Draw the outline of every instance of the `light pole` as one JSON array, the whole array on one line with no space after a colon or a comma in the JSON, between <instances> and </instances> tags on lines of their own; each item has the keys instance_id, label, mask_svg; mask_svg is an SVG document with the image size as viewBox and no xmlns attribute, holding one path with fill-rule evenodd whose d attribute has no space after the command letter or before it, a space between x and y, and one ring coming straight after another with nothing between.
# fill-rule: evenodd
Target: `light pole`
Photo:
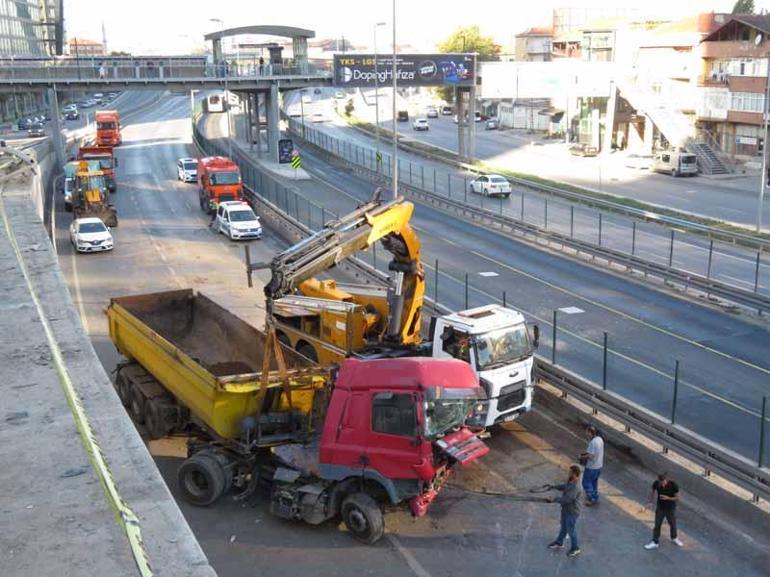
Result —
<instances>
[{"instance_id":1,"label":"light pole","mask_svg":"<svg viewBox=\"0 0 770 577\"><path fill-rule=\"evenodd\" d=\"M226 113L227 131L228 157L232 159L232 145L231 122L231 118L229 98L228 87L228 73L223 47L222 38L220 35L220 52L222 59L224 78L224 105ZM219 18L210 18L210 22L218 22L220 25L220 32L224 31L224 21Z\"/></svg>"},{"instance_id":2,"label":"light pole","mask_svg":"<svg viewBox=\"0 0 770 577\"><path fill-rule=\"evenodd\" d=\"M397 122L396 98L397 94L397 68L396 59L397 55L396 34L396 0L392 0L392 24L393 28L392 33L392 86L393 90L392 107L393 152L393 166L392 170L393 190L393 199L398 197L397 189L398 179L398 155Z\"/></svg>"},{"instance_id":3,"label":"light pole","mask_svg":"<svg viewBox=\"0 0 770 577\"><path fill-rule=\"evenodd\" d=\"M379 83L378 69L377 40L377 28L381 26L385 26L386 22L378 22L373 26L374 38L374 61L375 83L375 112L376 120L375 124L376 146L376 171L379 172L381 163L380 142L379 117L379 93L378 89Z\"/></svg>"},{"instance_id":4,"label":"light pole","mask_svg":"<svg viewBox=\"0 0 770 577\"><path fill-rule=\"evenodd\" d=\"M302 135L304 140L306 133L305 121L304 104L304 96L306 92L306 89L300 89L300 104L301 108L302 126Z\"/></svg>"},{"instance_id":5,"label":"light pole","mask_svg":"<svg viewBox=\"0 0 770 577\"><path fill-rule=\"evenodd\" d=\"M756 232L760 234L762 226L762 221L763 203L768 176L767 164L768 154L768 118L770 111L770 53L767 54L767 61L768 59L766 78L765 76L766 86L765 97L763 107L763 115L764 123L763 134L762 163L761 182L758 200Z\"/></svg>"}]
</instances>

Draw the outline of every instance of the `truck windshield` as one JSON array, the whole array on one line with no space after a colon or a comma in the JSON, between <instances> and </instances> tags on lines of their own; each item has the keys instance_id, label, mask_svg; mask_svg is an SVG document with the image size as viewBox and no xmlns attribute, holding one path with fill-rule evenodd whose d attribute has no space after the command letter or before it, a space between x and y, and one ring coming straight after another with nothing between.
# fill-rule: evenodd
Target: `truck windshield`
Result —
<instances>
[{"instance_id":1,"label":"truck windshield","mask_svg":"<svg viewBox=\"0 0 770 577\"><path fill-rule=\"evenodd\" d=\"M212 185L228 185L239 184L239 172L217 172L211 174L210 181Z\"/></svg>"},{"instance_id":2,"label":"truck windshield","mask_svg":"<svg viewBox=\"0 0 770 577\"><path fill-rule=\"evenodd\" d=\"M508 327L477 336L475 342L476 363L478 371L489 370L507 365L520 360L532 354L526 327L523 323L519 325Z\"/></svg>"},{"instance_id":3,"label":"truck windshield","mask_svg":"<svg viewBox=\"0 0 770 577\"><path fill-rule=\"evenodd\" d=\"M97 125L97 130L113 130L116 128L116 124L117 123L109 121L111 122L98 122Z\"/></svg>"},{"instance_id":4,"label":"truck windshield","mask_svg":"<svg viewBox=\"0 0 770 577\"><path fill-rule=\"evenodd\" d=\"M433 440L454 429L463 425L477 403L485 399L485 392L479 387L472 389L456 389L441 387L426 388L426 398L424 402L425 424L425 435L428 439Z\"/></svg>"}]
</instances>

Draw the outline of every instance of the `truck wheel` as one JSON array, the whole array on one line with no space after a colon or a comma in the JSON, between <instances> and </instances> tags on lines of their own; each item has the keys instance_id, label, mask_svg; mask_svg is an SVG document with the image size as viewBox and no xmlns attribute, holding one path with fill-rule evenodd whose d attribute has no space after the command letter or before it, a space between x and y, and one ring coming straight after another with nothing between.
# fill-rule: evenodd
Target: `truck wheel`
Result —
<instances>
[{"instance_id":1,"label":"truck wheel","mask_svg":"<svg viewBox=\"0 0 770 577\"><path fill-rule=\"evenodd\" d=\"M146 400L145 407L145 427L149 436L153 440L165 437L169 430L167 423L164 417L162 403L154 399Z\"/></svg>"},{"instance_id":2,"label":"truck wheel","mask_svg":"<svg viewBox=\"0 0 770 577\"><path fill-rule=\"evenodd\" d=\"M365 493L359 492L347 496L342 503L341 516L347 528L356 539L366 544L372 544L379 540L384 534L384 522L381 510L374 499Z\"/></svg>"},{"instance_id":3,"label":"truck wheel","mask_svg":"<svg viewBox=\"0 0 770 577\"><path fill-rule=\"evenodd\" d=\"M225 489L225 476L223 467L216 457L206 451L194 455L183 462L178 471L178 481L180 490L185 500L194 505L207 506L213 503L221 497Z\"/></svg>"},{"instance_id":4,"label":"truck wheel","mask_svg":"<svg viewBox=\"0 0 770 577\"><path fill-rule=\"evenodd\" d=\"M122 373L122 371L118 371L116 378L116 389L119 397L124 407L128 408L130 405L130 397L131 385L129 381Z\"/></svg>"},{"instance_id":5,"label":"truck wheel","mask_svg":"<svg viewBox=\"0 0 770 577\"><path fill-rule=\"evenodd\" d=\"M129 410L133 418L137 424L144 424L145 418L145 412L146 400L144 395L138 387L130 387L130 401Z\"/></svg>"}]
</instances>

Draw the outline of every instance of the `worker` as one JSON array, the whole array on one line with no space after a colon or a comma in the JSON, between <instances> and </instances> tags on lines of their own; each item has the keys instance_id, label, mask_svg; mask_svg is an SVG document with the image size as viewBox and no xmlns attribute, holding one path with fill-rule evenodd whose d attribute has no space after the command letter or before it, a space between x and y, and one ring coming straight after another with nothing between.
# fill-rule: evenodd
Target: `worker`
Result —
<instances>
[{"instance_id":1,"label":"worker","mask_svg":"<svg viewBox=\"0 0 770 577\"><path fill-rule=\"evenodd\" d=\"M585 452L580 455L581 463L585 467L583 473L582 486L586 496L586 505L591 506L597 503L599 499L598 486L598 482L603 468L604 448L604 442L594 426L590 425L586 427L586 435L589 442Z\"/></svg>"},{"instance_id":2,"label":"worker","mask_svg":"<svg viewBox=\"0 0 770 577\"><path fill-rule=\"evenodd\" d=\"M556 539L547 546L551 549L557 550L563 547L565 537L569 535L571 547L567 554L568 557L575 557L581 553L577 535L577 521L580 514L581 504L581 490L578 483L581 473L580 467L572 464L569 469L569 475L566 483L552 486L552 489L562 491L562 495L558 497L549 497L548 501L552 503L559 503L561 506L560 531Z\"/></svg>"},{"instance_id":3,"label":"worker","mask_svg":"<svg viewBox=\"0 0 770 577\"><path fill-rule=\"evenodd\" d=\"M684 543L678 538L676 515L676 509L679 498L679 490L678 486L674 481L669 479L667 473L662 473L658 475L657 480L653 483L647 506L651 506L654 496L657 495L655 514L655 520L652 541L645 545L645 549L652 550L659 548L659 541L662 525L664 519L668 521L670 529L670 536L673 543L679 547L683 547Z\"/></svg>"}]
</instances>

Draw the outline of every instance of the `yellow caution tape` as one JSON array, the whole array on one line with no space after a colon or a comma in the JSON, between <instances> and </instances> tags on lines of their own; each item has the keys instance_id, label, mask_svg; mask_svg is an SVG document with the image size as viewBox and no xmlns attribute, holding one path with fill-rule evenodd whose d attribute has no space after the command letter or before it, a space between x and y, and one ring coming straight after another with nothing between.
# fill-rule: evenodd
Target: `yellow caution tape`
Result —
<instances>
[{"instance_id":1,"label":"yellow caution tape","mask_svg":"<svg viewBox=\"0 0 770 577\"><path fill-rule=\"evenodd\" d=\"M74 420L92 465L102 486L108 501L115 512L117 520L126 534L140 577L152 577L153 573L143 542L138 518L121 497L104 455L99 445L63 359L63 355L35 291L22 255L6 214L3 198L3 191L0 189L0 212L9 241L20 267L43 328L61 384L74 418Z\"/></svg>"}]
</instances>

